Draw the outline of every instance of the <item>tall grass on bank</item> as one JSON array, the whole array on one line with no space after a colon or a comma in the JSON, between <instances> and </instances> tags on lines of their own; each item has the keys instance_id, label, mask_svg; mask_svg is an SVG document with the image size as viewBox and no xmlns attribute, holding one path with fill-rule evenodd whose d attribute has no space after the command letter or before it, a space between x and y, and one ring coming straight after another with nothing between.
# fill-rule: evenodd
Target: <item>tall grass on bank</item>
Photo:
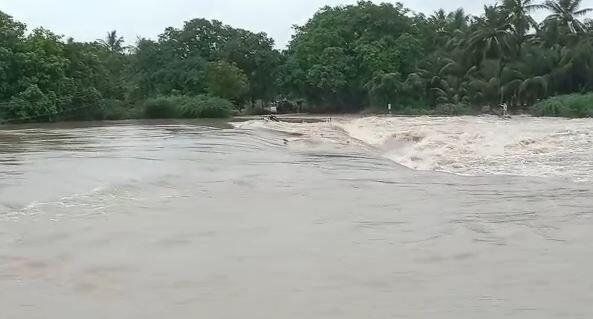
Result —
<instances>
[{"instance_id":1,"label":"tall grass on bank","mask_svg":"<svg viewBox=\"0 0 593 319\"><path fill-rule=\"evenodd\" d=\"M555 96L542 101L530 107L529 113L534 116L559 117L576 118L593 117L593 93L587 94L572 94Z\"/></svg>"},{"instance_id":2,"label":"tall grass on bank","mask_svg":"<svg viewBox=\"0 0 593 319\"><path fill-rule=\"evenodd\" d=\"M226 118L232 115L233 106L231 102L225 99L203 95L193 97L187 96L165 96L153 98L146 100L144 104L145 117L150 118L159 118L163 119L168 118Z\"/></svg>"}]
</instances>

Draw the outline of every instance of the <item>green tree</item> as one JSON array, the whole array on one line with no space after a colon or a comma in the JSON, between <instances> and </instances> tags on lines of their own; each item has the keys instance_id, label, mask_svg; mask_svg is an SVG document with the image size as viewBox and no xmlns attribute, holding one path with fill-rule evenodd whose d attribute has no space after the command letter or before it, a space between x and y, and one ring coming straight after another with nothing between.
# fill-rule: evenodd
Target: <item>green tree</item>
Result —
<instances>
[{"instance_id":1,"label":"green tree","mask_svg":"<svg viewBox=\"0 0 593 319\"><path fill-rule=\"evenodd\" d=\"M397 105L402 94L403 93L404 85L401 78L401 74L397 73L390 73L386 74L380 74L376 76L367 84L370 96L372 106L381 107L385 107L389 104Z\"/></svg>"},{"instance_id":2,"label":"green tree","mask_svg":"<svg viewBox=\"0 0 593 319\"><path fill-rule=\"evenodd\" d=\"M296 33L288 49L284 85L291 91L300 93L312 103L324 108L339 110L357 110L368 104L369 96L367 84L379 74L400 73L405 76L412 71L420 58L423 40L419 39L419 31L413 24L413 18L408 16L409 11L400 4L393 5L385 3L377 5L366 1L361 1L356 5L333 7L325 7L315 14L305 25L296 28Z\"/></svg>"},{"instance_id":3,"label":"green tree","mask_svg":"<svg viewBox=\"0 0 593 319\"><path fill-rule=\"evenodd\" d=\"M22 51L25 38L24 36L26 28L24 24L16 21L10 16L0 11L0 102L9 98L15 93L15 83L18 79L18 71L16 70L14 61L18 52Z\"/></svg>"},{"instance_id":4,"label":"green tree","mask_svg":"<svg viewBox=\"0 0 593 319\"><path fill-rule=\"evenodd\" d=\"M248 98L252 103L259 99L266 101L271 100L277 92L276 84L276 80L282 59L281 53L274 49L274 41L264 33L253 33L245 30L237 29L228 29L229 36L227 41L223 44L217 54L217 59L227 61L234 64L242 70L245 74L249 83L249 88L246 94Z\"/></svg>"},{"instance_id":5,"label":"green tree","mask_svg":"<svg viewBox=\"0 0 593 319\"><path fill-rule=\"evenodd\" d=\"M225 62L221 61L219 62L212 62L208 64L207 74L208 92L212 95L232 100L236 100L242 97L248 90L248 82L247 78L242 70L236 66Z\"/></svg>"},{"instance_id":6,"label":"green tree","mask_svg":"<svg viewBox=\"0 0 593 319\"><path fill-rule=\"evenodd\" d=\"M253 33L245 30L232 28L219 21L210 21L203 19L194 19L185 23L183 28L167 28L157 41L142 39L137 44L132 61L133 69L136 73L137 87L136 95L145 96L167 95L176 92L189 95L199 95L207 92L207 69L210 62L225 61L236 66L247 79L248 91L240 93L253 102L257 99L271 100L276 93L276 78L282 59L280 53L273 48L274 44L273 40L263 33Z\"/></svg>"},{"instance_id":7,"label":"green tree","mask_svg":"<svg viewBox=\"0 0 593 319\"><path fill-rule=\"evenodd\" d=\"M5 115L8 118L14 121L24 122L29 121L34 121L38 122L43 121L51 121L55 120L59 112L58 105L58 100L56 94L52 92L45 94L36 84L32 84L23 91L12 97L8 105Z\"/></svg>"}]
</instances>

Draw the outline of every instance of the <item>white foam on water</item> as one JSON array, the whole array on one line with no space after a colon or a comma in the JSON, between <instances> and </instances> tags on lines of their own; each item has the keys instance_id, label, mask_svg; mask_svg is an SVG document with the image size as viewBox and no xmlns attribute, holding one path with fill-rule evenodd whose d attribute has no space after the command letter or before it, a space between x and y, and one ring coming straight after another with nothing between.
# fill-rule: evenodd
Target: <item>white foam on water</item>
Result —
<instances>
[{"instance_id":1,"label":"white foam on water","mask_svg":"<svg viewBox=\"0 0 593 319\"><path fill-rule=\"evenodd\" d=\"M497 174L548 177L564 177L581 181L591 180L593 176L593 119L571 120L567 119L520 117L510 120L502 120L497 117L374 117L362 118L347 122L341 122L340 126L352 136L381 149L385 156L412 169L442 171L466 175L478 175Z\"/></svg>"},{"instance_id":2,"label":"white foam on water","mask_svg":"<svg viewBox=\"0 0 593 319\"><path fill-rule=\"evenodd\" d=\"M264 128L298 135L297 139L304 139L321 142L348 143L359 141L375 148L388 159L415 170L439 171L471 176L488 175L510 175L566 178L577 181L593 181L593 119L536 118L525 116L516 117L511 120L502 120L495 116L472 117L425 117L386 117L340 118L332 122L312 123L294 123L251 121L239 124L237 128Z\"/></svg>"}]
</instances>

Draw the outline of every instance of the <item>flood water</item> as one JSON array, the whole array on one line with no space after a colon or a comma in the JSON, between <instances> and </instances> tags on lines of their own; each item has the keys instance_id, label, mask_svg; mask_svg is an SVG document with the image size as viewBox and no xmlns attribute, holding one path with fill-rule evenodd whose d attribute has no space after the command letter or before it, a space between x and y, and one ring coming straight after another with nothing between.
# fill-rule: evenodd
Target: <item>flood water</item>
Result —
<instances>
[{"instance_id":1,"label":"flood water","mask_svg":"<svg viewBox=\"0 0 593 319\"><path fill-rule=\"evenodd\" d=\"M502 121L492 118L344 118L322 123L293 124L252 121L231 124L220 122L130 122L11 126L0 130L0 318L18 319L55 318L444 318L592 318L593 309L593 120L536 119L524 118Z\"/></svg>"}]
</instances>

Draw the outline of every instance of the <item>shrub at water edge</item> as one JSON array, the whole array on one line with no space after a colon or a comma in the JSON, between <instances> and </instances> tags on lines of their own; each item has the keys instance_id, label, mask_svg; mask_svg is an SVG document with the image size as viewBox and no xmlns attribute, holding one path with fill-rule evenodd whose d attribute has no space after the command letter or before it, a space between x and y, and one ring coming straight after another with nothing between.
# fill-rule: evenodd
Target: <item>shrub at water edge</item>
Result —
<instances>
[{"instance_id":1,"label":"shrub at water edge","mask_svg":"<svg viewBox=\"0 0 593 319\"><path fill-rule=\"evenodd\" d=\"M147 100L144 104L145 112L145 117L150 118L226 118L232 115L233 106L231 102L225 99L204 95L200 95L195 97L185 96L172 96L152 98Z\"/></svg>"},{"instance_id":2,"label":"shrub at water edge","mask_svg":"<svg viewBox=\"0 0 593 319\"><path fill-rule=\"evenodd\" d=\"M593 94L589 93L590 94L571 94L552 97L542 101L530 107L529 111L531 115L536 116L563 117L574 118L593 117Z\"/></svg>"}]
</instances>

